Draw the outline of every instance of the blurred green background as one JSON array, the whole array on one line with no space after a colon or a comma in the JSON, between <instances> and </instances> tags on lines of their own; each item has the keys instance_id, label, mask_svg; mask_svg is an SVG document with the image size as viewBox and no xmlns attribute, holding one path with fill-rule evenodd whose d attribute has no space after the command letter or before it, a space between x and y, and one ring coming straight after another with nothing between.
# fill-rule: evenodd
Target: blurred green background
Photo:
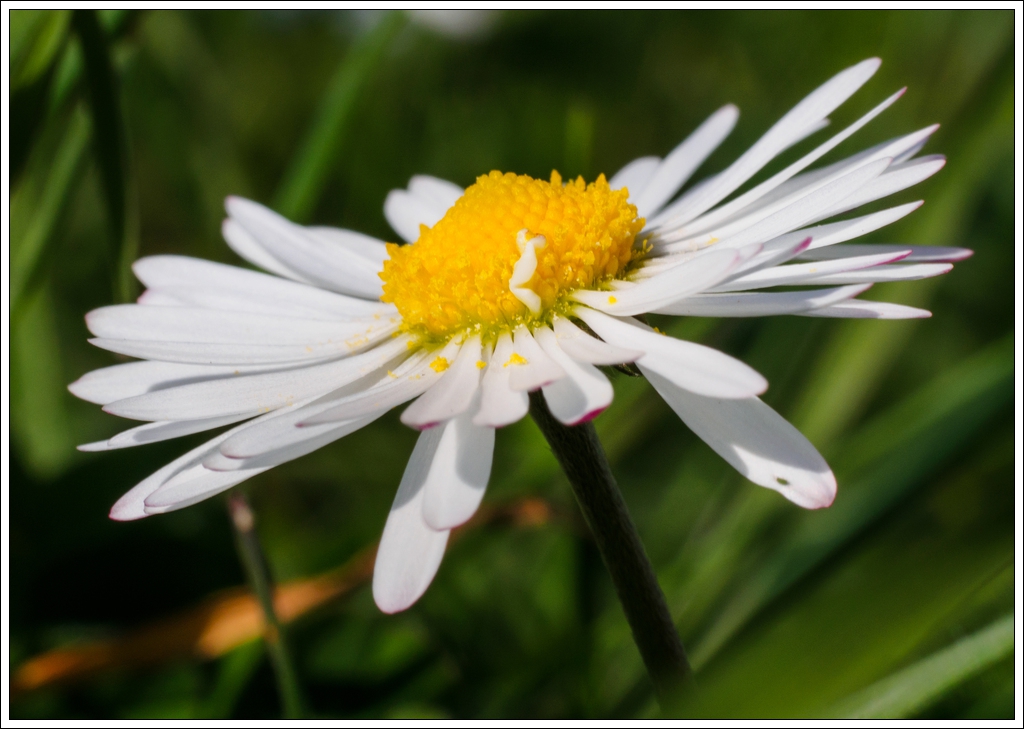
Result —
<instances>
[{"instance_id":1,"label":"blurred green background","mask_svg":"<svg viewBox=\"0 0 1024 729\"><path fill-rule=\"evenodd\" d=\"M759 369L772 383L765 398L814 442L836 470L840 492L832 509L809 513L745 481L684 427L643 380L618 377L615 404L596 423L698 673L675 713L697 717L863 717L1010 718L1014 713L1013 170L1013 12L505 12L460 18L461 26L379 12L11 12L11 265L10 666L13 674L42 652L111 640L244 582L222 498L132 524L108 521L107 510L124 491L205 436L94 455L73 448L131 426L68 394L66 383L117 358L86 343L85 312L139 293L125 266L137 255L176 253L241 264L219 237L225 195L237 193L274 206L300 221L346 227L394 240L381 212L384 196L419 172L467 184L493 168L539 176L611 173L636 156L666 153L713 110L731 101L743 110L738 127L697 177L724 167L805 94L839 70L874 54L885 60L876 78L832 117L837 129L904 84L907 95L829 159L937 121L943 125L926 150L950 157L942 173L884 205L925 198L924 208L868 240L971 247L977 253L941 279L875 286L869 297L928 307L935 317L916 321L851 321L799 318L668 321L663 329L725 350ZM434 585L414 608L395 617L379 614L365 585L321 605L289 627L307 708L314 717L651 717L659 712L606 573L557 466L532 421L500 431L486 507L542 498L550 515L532 526L505 519L469 529L450 548ZM272 573L281 581L311 577L341 564L378 538L415 436L392 414L362 431L249 483ZM188 648L143 660L115 660L85 676L13 693L10 715L23 718L276 717L282 709L261 643L253 640L215 659L190 658Z\"/></svg>"}]
</instances>

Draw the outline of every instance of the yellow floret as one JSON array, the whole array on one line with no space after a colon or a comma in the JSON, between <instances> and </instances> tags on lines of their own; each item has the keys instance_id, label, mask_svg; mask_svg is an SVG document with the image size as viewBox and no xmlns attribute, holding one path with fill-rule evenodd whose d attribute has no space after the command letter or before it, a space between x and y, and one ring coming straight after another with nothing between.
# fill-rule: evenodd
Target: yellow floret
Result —
<instances>
[{"instance_id":1,"label":"yellow floret","mask_svg":"<svg viewBox=\"0 0 1024 729\"><path fill-rule=\"evenodd\" d=\"M439 373L443 372L448 369L450 364L448 360L444 357L438 356L429 365L435 372Z\"/></svg>"},{"instance_id":2,"label":"yellow floret","mask_svg":"<svg viewBox=\"0 0 1024 729\"><path fill-rule=\"evenodd\" d=\"M387 244L390 257L384 264L382 301L395 303L403 319L403 330L429 338L446 339L460 332L477 331L487 336L548 317L551 311L571 290L596 287L622 273L634 254L634 239L645 223L629 202L627 189L611 190L603 175L588 186L581 177L564 185L556 171L548 182L517 174L494 171L480 177L433 228L421 225L419 239L412 245ZM540 314L534 314L509 290L509 281L520 254L516 241L518 232L525 229L530 237L543 235L547 244L537 251L537 269L526 286L538 294L542 303Z\"/></svg>"}]
</instances>

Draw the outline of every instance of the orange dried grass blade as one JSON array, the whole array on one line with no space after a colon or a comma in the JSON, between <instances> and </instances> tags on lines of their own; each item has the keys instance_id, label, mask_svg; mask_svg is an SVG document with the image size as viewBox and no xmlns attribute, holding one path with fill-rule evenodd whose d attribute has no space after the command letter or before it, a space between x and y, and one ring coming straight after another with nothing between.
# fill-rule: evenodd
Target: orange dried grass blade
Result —
<instances>
[{"instance_id":1,"label":"orange dried grass blade","mask_svg":"<svg viewBox=\"0 0 1024 729\"><path fill-rule=\"evenodd\" d=\"M247 587L235 587L215 593L192 608L119 637L48 651L27 660L15 671L10 688L12 696L50 686L81 680L111 668L132 668L162 664L185 656L206 660L222 656L237 647L260 637L264 629L262 611ZM313 577L298 579L279 585L275 593L275 609L282 623L291 622L319 607L344 596L371 579L377 544L363 549L342 566ZM483 509L468 523L453 532L453 539L473 527L496 523L508 523L518 527L535 527L549 523L552 515L550 506L541 499L527 498L507 505Z\"/></svg>"}]
</instances>

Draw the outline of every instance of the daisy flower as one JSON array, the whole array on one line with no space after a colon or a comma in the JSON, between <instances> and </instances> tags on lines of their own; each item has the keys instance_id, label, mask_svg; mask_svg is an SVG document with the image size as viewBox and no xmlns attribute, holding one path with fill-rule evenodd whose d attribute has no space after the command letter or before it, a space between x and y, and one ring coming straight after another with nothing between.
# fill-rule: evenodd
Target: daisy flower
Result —
<instances>
[{"instance_id":1,"label":"daisy flower","mask_svg":"<svg viewBox=\"0 0 1024 729\"><path fill-rule=\"evenodd\" d=\"M173 255L142 258L133 269L147 289L135 304L100 308L85 317L96 346L142 360L90 372L69 387L75 395L142 424L82 450L99 451L144 444L230 425L229 429L165 466L124 495L111 510L113 520L130 520L187 507L360 429L403 402L402 422L420 431L379 542L373 585L374 600L385 613L406 609L423 594L439 567L451 529L469 520L481 502L490 476L495 430L525 416L531 391L539 390L556 420L570 426L597 417L612 401L614 388L598 366L632 363L692 430L746 478L808 509L829 506L837 485L828 464L797 430L758 398L769 383L749 366L712 348L666 336L644 323L642 315L738 317L777 315L886 318L928 317L924 310L855 298L876 282L914 279L943 274L970 251L946 248L845 243L906 216L921 201L823 223L927 179L945 164L941 156L916 156L936 127L926 127L815 170L809 167L901 97L901 90L779 172L738 195L734 194L780 153L825 127L829 115L872 76L881 62L873 58L843 71L805 98L730 166L676 194L734 127L739 113L732 105L721 108L665 157L637 158L609 179L563 181L555 171L547 181L493 170L465 190L450 182L421 175L387 196L383 211L405 245L383 242L350 230L295 225L258 203L231 196L222 232L230 248L266 273Z\"/></svg>"}]
</instances>

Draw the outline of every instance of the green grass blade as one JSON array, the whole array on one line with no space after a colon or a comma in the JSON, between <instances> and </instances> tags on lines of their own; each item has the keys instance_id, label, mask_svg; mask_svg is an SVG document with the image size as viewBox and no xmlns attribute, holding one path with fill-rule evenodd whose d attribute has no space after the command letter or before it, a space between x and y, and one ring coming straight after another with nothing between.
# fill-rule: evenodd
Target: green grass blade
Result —
<instances>
[{"instance_id":1,"label":"green grass blade","mask_svg":"<svg viewBox=\"0 0 1024 729\"><path fill-rule=\"evenodd\" d=\"M60 59L55 68L48 101L48 113L52 115L56 114L72 96L78 88L84 66L81 45L77 37L72 37L66 45Z\"/></svg>"},{"instance_id":2,"label":"green grass blade","mask_svg":"<svg viewBox=\"0 0 1024 729\"><path fill-rule=\"evenodd\" d=\"M983 351L955 369L943 374L871 422L844 445L843 451L854 455L834 460L840 483L840 497L827 512L806 514L780 551L750 578L719 612L717 619L690 652L695 666L705 665L756 613L910 492L1010 401L1013 377L1013 335Z\"/></svg>"},{"instance_id":3,"label":"green grass blade","mask_svg":"<svg viewBox=\"0 0 1024 729\"><path fill-rule=\"evenodd\" d=\"M307 135L285 174L275 197L275 208L283 215L293 220L304 221L312 213L333 167L337 163L348 128L361 91L389 48L392 40L405 23L404 15L396 10L383 17L374 29L358 41L341 63L330 83Z\"/></svg>"},{"instance_id":4,"label":"green grass blade","mask_svg":"<svg viewBox=\"0 0 1024 729\"><path fill-rule=\"evenodd\" d=\"M878 682L840 703L832 713L836 718L861 719L887 719L912 717L946 692L1012 653L1014 648L1014 614L1008 614L981 630Z\"/></svg>"},{"instance_id":5,"label":"green grass blade","mask_svg":"<svg viewBox=\"0 0 1024 729\"><path fill-rule=\"evenodd\" d=\"M234 709L244 690L260 665L264 656L264 643L259 640L253 640L235 649L220 659L215 680L210 692L200 706L196 718L217 719L230 719Z\"/></svg>"},{"instance_id":6,"label":"green grass blade","mask_svg":"<svg viewBox=\"0 0 1024 729\"><path fill-rule=\"evenodd\" d=\"M78 38L73 36L68 41L54 70L54 76L50 89L48 104L48 113L52 115L59 111L79 87L84 66L82 48ZM139 11L115 10L98 10L100 23L112 43L119 41L131 25L130 21L138 15ZM115 49L113 60L116 67L123 66L123 56L120 61Z\"/></svg>"},{"instance_id":7,"label":"green grass blade","mask_svg":"<svg viewBox=\"0 0 1024 729\"><path fill-rule=\"evenodd\" d=\"M10 31L11 91L30 84L37 79L50 67L64 43L67 34L71 13L67 11L35 10L15 10L10 13L11 27Z\"/></svg>"},{"instance_id":8,"label":"green grass blade","mask_svg":"<svg viewBox=\"0 0 1024 729\"><path fill-rule=\"evenodd\" d=\"M26 293L38 279L54 237L55 228L83 171L90 131L89 119L81 108L74 111L61 140L60 145L45 177L40 199L36 200L24 190L20 190L11 198L11 218L27 220L24 226L18 222L12 223L12 230L21 229L25 231L19 240L13 241L11 253L10 293L12 310L18 311Z\"/></svg>"},{"instance_id":9,"label":"green grass blade","mask_svg":"<svg viewBox=\"0 0 1024 729\"><path fill-rule=\"evenodd\" d=\"M136 287L130 268L138 249L132 191L129 184L128 163L128 150L117 78L110 53L109 39L94 10L75 10L73 20L77 35L81 42L94 131L94 145L103 184L111 233L110 258L113 266L114 294L116 299L126 303L134 298Z\"/></svg>"},{"instance_id":10,"label":"green grass blade","mask_svg":"<svg viewBox=\"0 0 1024 729\"><path fill-rule=\"evenodd\" d=\"M76 454L75 444L67 407L66 378L63 371L60 341L50 288L44 285L37 288L33 297L27 300L19 316L11 322L11 417L12 439L26 468L34 475L42 479L50 479L62 473Z\"/></svg>"},{"instance_id":11,"label":"green grass blade","mask_svg":"<svg viewBox=\"0 0 1024 729\"><path fill-rule=\"evenodd\" d=\"M963 597L979 591L1003 571L1014 540L1005 530L952 537L919 530L920 520L928 511L928 503L919 503L885 525L833 562L761 619L725 652L698 674L694 688L679 709L690 717L820 718L830 714L836 704L940 645L958 625L971 622L977 614ZM963 481L953 489L963 496L971 487Z\"/></svg>"}]
</instances>

